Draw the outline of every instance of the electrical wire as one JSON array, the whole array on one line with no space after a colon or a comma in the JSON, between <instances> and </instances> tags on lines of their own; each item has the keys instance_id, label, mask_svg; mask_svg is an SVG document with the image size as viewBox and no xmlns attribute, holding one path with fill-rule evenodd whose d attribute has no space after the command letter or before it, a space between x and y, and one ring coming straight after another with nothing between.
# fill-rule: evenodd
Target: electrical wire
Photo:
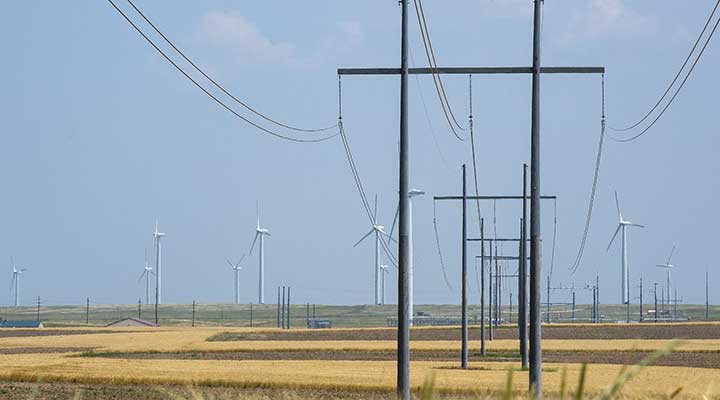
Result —
<instances>
[{"instance_id":1,"label":"electrical wire","mask_svg":"<svg viewBox=\"0 0 720 400\"><path fill-rule=\"evenodd\" d=\"M366 194L350 148L348 139L344 127L342 117L342 81L340 75L338 78L338 124L337 124L339 131L351 171L363 205L370 221L373 226L376 224L377 218L372 211ZM382 235L378 235L382 248L392 265L396 268L399 266L396 258L389 249L389 246Z\"/></svg>"},{"instance_id":2,"label":"electrical wire","mask_svg":"<svg viewBox=\"0 0 720 400\"><path fill-rule=\"evenodd\" d=\"M448 171L451 171L449 164L440 147L435 130L433 127L429 114L427 106L420 82L419 76L416 74L414 74L415 81L417 86L417 91L419 95L424 112L425 118L427 122L428 126L430 132L437 151L444 165ZM409 52L411 63L415 67L415 63L412 51Z\"/></svg>"},{"instance_id":3,"label":"electrical wire","mask_svg":"<svg viewBox=\"0 0 720 400\"><path fill-rule=\"evenodd\" d=\"M556 248L557 228L557 198L554 201L554 214L553 235L551 253L550 269L549 274L550 280L552 280L553 270L554 270L555 252Z\"/></svg>"},{"instance_id":4,"label":"electrical wire","mask_svg":"<svg viewBox=\"0 0 720 400\"><path fill-rule=\"evenodd\" d=\"M417 2L416 6L418 6L421 14L422 20L422 27L424 31L427 38L427 44L429 48L432 59L432 66L434 70L436 75L438 75L438 79L442 93L443 98L445 102L448 106L448 110L451 116L456 127L461 130L466 130L458 122L453 113L443 84L442 79L438 72L437 73L438 67L430 35L427 21L422 3L422 0L413 0Z\"/></svg>"},{"instance_id":5,"label":"electrical wire","mask_svg":"<svg viewBox=\"0 0 720 400\"><path fill-rule=\"evenodd\" d=\"M473 99L472 95L473 91L472 82L472 75L469 75L469 120L470 142L472 157L473 166L474 184L475 194L477 198L476 203L478 218L479 230L481 226L481 221L482 217L481 212L479 196L479 190L477 166L475 145L474 132L473 105Z\"/></svg>"},{"instance_id":6,"label":"electrical wire","mask_svg":"<svg viewBox=\"0 0 720 400\"><path fill-rule=\"evenodd\" d=\"M601 80L601 124L600 135L597 152L593 179L585 225L579 249L574 262L570 269L573 274L577 271L582 260L588 236L596 194L603 149L606 127L605 104L605 77L603 73Z\"/></svg>"},{"instance_id":7,"label":"electrical wire","mask_svg":"<svg viewBox=\"0 0 720 400\"><path fill-rule=\"evenodd\" d=\"M420 30L427 59L431 69L431 73L436 91L439 100L445 117L452 132L459 141L465 141L456 131L448 111L450 107L449 103L446 103L442 94L441 89L442 81L440 76L437 72L437 66L433 63L431 54L426 37L425 31L417 2L419 0L412 0L415 2L415 6L418 23L420 26Z\"/></svg>"},{"instance_id":8,"label":"electrical wire","mask_svg":"<svg viewBox=\"0 0 720 400\"><path fill-rule=\"evenodd\" d=\"M644 122L660 105L667 96L677 81L695 52L702 38L705 34L720 4L720 0L718 0L708 18L701 32L698 36L682 65L669 85L661 97L649 111L637 122L625 128L611 128L612 130L620 132L631 130L635 128Z\"/></svg>"},{"instance_id":9,"label":"electrical wire","mask_svg":"<svg viewBox=\"0 0 720 400\"><path fill-rule=\"evenodd\" d=\"M437 249L439 257L442 270L443 277L446 285L450 291L454 291L453 287L450 282L448 278L443 258L441 248L438 227L437 221L436 202L437 201L433 200L433 224Z\"/></svg>"},{"instance_id":10,"label":"electrical wire","mask_svg":"<svg viewBox=\"0 0 720 400\"><path fill-rule=\"evenodd\" d=\"M649 131L660 119L672 104L692 74L703 55L709 43L713 37L720 23L720 18L718 18L713 28L687 74L686 75L679 86L675 91L673 95L665 106L651 123L639 133L629 138L621 139L615 138L611 136L611 139L617 142L625 143L633 141L639 138Z\"/></svg>"},{"instance_id":11,"label":"electrical wire","mask_svg":"<svg viewBox=\"0 0 720 400\"><path fill-rule=\"evenodd\" d=\"M275 132L256 123L243 116L229 106L227 104L211 93L203 86L193 78L181 67L174 61L147 36L112 0L107 0L113 7L141 36L159 53L176 69L199 89L219 105L238 118L258 129L262 131L278 138L294 142L309 143L315 143L328 140L338 135L338 133L325 137L313 139L298 139Z\"/></svg>"},{"instance_id":12,"label":"electrical wire","mask_svg":"<svg viewBox=\"0 0 720 400\"><path fill-rule=\"evenodd\" d=\"M194 62L169 39L131 0L126 0L132 7L172 48L196 70L207 79L215 86L237 103L251 112L267 121L287 129L300 132L311 133L323 132L335 128L337 124L323 128L311 129L307 129L299 128L279 122L256 110L239 99L227 90L214 79L210 76Z\"/></svg>"}]
</instances>

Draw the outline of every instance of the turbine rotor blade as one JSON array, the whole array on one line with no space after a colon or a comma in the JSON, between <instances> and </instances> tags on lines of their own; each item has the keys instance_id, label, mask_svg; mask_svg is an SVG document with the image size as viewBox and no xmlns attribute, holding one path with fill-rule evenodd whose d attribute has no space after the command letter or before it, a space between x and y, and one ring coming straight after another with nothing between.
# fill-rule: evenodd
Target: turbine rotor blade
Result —
<instances>
[{"instance_id":1,"label":"turbine rotor blade","mask_svg":"<svg viewBox=\"0 0 720 400\"><path fill-rule=\"evenodd\" d=\"M392 236L393 232L397 222L399 215L399 201L398 203L398 207L396 208L396 212L394 217L393 222L391 226L391 229L389 234Z\"/></svg>"},{"instance_id":2,"label":"turbine rotor blade","mask_svg":"<svg viewBox=\"0 0 720 400\"><path fill-rule=\"evenodd\" d=\"M618 214L618 218L621 220L623 219L622 216L619 204L619 201L617 191L615 191L615 197L617 210Z\"/></svg>"},{"instance_id":3,"label":"turbine rotor blade","mask_svg":"<svg viewBox=\"0 0 720 400\"><path fill-rule=\"evenodd\" d=\"M612 237L610 242L606 250L606 251L610 251L609 250L612 244L617 236L619 232L622 227L622 225L618 225L618 226L613 236Z\"/></svg>"},{"instance_id":4,"label":"turbine rotor blade","mask_svg":"<svg viewBox=\"0 0 720 400\"><path fill-rule=\"evenodd\" d=\"M140 276L138 280L138 283L142 281L143 277L146 275L147 271L146 269Z\"/></svg>"},{"instance_id":5,"label":"turbine rotor blade","mask_svg":"<svg viewBox=\"0 0 720 400\"><path fill-rule=\"evenodd\" d=\"M396 239L393 238L393 237L381 230L378 230L381 234L382 235L386 237L390 240L396 243L398 243Z\"/></svg>"},{"instance_id":6,"label":"turbine rotor blade","mask_svg":"<svg viewBox=\"0 0 720 400\"><path fill-rule=\"evenodd\" d=\"M667 264L669 265L670 264L670 260L673 255L676 248L676 245L673 245L672 249L666 263Z\"/></svg>"},{"instance_id":7,"label":"turbine rotor blade","mask_svg":"<svg viewBox=\"0 0 720 400\"><path fill-rule=\"evenodd\" d=\"M251 245L250 249L248 253L251 254L252 254L255 244L260 233L256 231L256 234Z\"/></svg>"},{"instance_id":8,"label":"turbine rotor blade","mask_svg":"<svg viewBox=\"0 0 720 400\"><path fill-rule=\"evenodd\" d=\"M229 266L233 269L235 268L235 265L228 259L226 260Z\"/></svg>"},{"instance_id":9,"label":"turbine rotor blade","mask_svg":"<svg viewBox=\"0 0 720 400\"><path fill-rule=\"evenodd\" d=\"M237 265L240 265L242 261L243 261L246 256L246 254L243 254L239 260L238 259Z\"/></svg>"},{"instance_id":10,"label":"turbine rotor blade","mask_svg":"<svg viewBox=\"0 0 720 400\"><path fill-rule=\"evenodd\" d=\"M357 247L360 243L373 233L375 230L373 227L371 230L360 239L353 245L353 248Z\"/></svg>"}]
</instances>

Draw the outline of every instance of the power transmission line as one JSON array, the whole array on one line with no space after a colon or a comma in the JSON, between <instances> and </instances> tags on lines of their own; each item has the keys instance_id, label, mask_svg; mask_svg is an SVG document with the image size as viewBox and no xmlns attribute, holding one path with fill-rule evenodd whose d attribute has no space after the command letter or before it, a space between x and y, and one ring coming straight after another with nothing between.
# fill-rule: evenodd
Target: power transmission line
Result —
<instances>
[{"instance_id":1,"label":"power transmission line","mask_svg":"<svg viewBox=\"0 0 720 400\"><path fill-rule=\"evenodd\" d=\"M436 243L444 280L446 285L450 291L454 291L453 287L450 282L448 278L442 254L439 235L437 223L436 203L437 202L433 201L433 224L435 236Z\"/></svg>"},{"instance_id":2,"label":"power transmission line","mask_svg":"<svg viewBox=\"0 0 720 400\"><path fill-rule=\"evenodd\" d=\"M673 79L661 97L649 111L637 122L625 128L610 128L615 131L619 131L621 132L631 130L635 128L644 122L660 105L667 96L677 81L690 60L702 38L705 34L710 24L715 13L720 5L720 0L717 1L704 26L682 65Z\"/></svg>"},{"instance_id":3,"label":"power transmission line","mask_svg":"<svg viewBox=\"0 0 720 400\"><path fill-rule=\"evenodd\" d=\"M325 137L313 139L298 139L275 132L256 123L243 116L229 106L224 102L214 95L192 77L181 67L174 61L137 26L112 0L107 0L113 7L141 36L159 53L176 69L199 89L219 105L238 118L258 129L262 131L278 138L294 142L314 143L328 140L338 135L338 133Z\"/></svg>"},{"instance_id":4,"label":"power transmission line","mask_svg":"<svg viewBox=\"0 0 720 400\"><path fill-rule=\"evenodd\" d=\"M691 67L680 84L677 88L674 93L665 106L649 125L639 133L629 138L621 139L611 137L614 141L621 142L630 142L639 138L649 131L660 119L669 108L688 80L702 57L708 45L720 24L720 18L718 18L699 53L695 59ZM717 2L720 3L720 0Z\"/></svg>"},{"instance_id":5,"label":"power transmission line","mask_svg":"<svg viewBox=\"0 0 720 400\"><path fill-rule=\"evenodd\" d=\"M352 174L362 202L369 219L372 225L377 224L377 217L372 211L363 186L361 179L354 161L342 120L342 81L340 77L338 77L338 125L339 132ZM379 240L382 248L392 265L397 268L397 260L390 250L387 243L382 235L378 235Z\"/></svg>"},{"instance_id":6,"label":"power transmission line","mask_svg":"<svg viewBox=\"0 0 720 400\"><path fill-rule=\"evenodd\" d=\"M196 70L207 79L215 86L232 99L246 109L269 122L273 123L281 127L291 130L300 132L313 133L327 131L336 127L337 124L323 128L313 129L307 129L299 128L279 122L256 110L240 100L226 89L210 76L194 62L169 39L131 0L127 0L132 7L172 48Z\"/></svg>"},{"instance_id":7,"label":"power transmission line","mask_svg":"<svg viewBox=\"0 0 720 400\"><path fill-rule=\"evenodd\" d=\"M465 140L455 131L455 126L464 131L455 118L448 100L445 91L441 76L437 73L437 65L429 35L423 10L419 0L413 0L415 4L416 14L427 59L432 73L431 73L437 94L446 119L452 132L459 141Z\"/></svg>"},{"instance_id":8,"label":"power transmission line","mask_svg":"<svg viewBox=\"0 0 720 400\"><path fill-rule=\"evenodd\" d=\"M605 77L603 73L601 80L601 124L600 135L597 152L593 179L587 214L583 233L578 252L571 268L572 273L576 272L581 262L587 241L593 210L597 190L597 186L602 155L606 128L605 105Z\"/></svg>"}]
</instances>

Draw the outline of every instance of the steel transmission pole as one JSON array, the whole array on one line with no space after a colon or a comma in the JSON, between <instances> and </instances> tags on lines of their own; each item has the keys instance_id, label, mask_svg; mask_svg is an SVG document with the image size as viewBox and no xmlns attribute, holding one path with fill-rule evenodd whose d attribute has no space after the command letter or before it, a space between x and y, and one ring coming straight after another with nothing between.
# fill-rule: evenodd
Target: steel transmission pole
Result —
<instances>
[{"instance_id":1,"label":"steel transmission pole","mask_svg":"<svg viewBox=\"0 0 720 400\"><path fill-rule=\"evenodd\" d=\"M409 343L410 339L409 318L409 275L409 248L408 244L409 234L409 168L408 99L408 4L408 0L400 0L401 10L401 46L400 69L400 135L399 142L400 146L399 167L399 196L398 279L398 308L397 363L397 396L403 400L410 400L410 376L409 369L410 365Z\"/></svg>"},{"instance_id":2,"label":"steel transmission pole","mask_svg":"<svg viewBox=\"0 0 720 400\"><path fill-rule=\"evenodd\" d=\"M531 174L530 235L531 239L530 248L530 342L529 389L536 399L542 399L542 383L541 316L540 312L541 296L541 261L540 218L540 86L542 14L542 6L543 0L534 0L534 7L532 86L531 143Z\"/></svg>"},{"instance_id":3,"label":"steel transmission pole","mask_svg":"<svg viewBox=\"0 0 720 400\"><path fill-rule=\"evenodd\" d=\"M486 355L486 342L485 319L485 260L484 219L481 218L480 225L481 249L481 271L480 278L481 282L480 285L481 325L481 355L484 356Z\"/></svg>"},{"instance_id":4,"label":"steel transmission pole","mask_svg":"<svg viewBox=\"0 0 720 400\"><path fill-rule=\"evenodd\" d=\"M462 206L462 247L461 254L462 292L461 296L462 310L462 329L461 336L462 340L461 351L461 369L468 369L468 324L467 313L468 309L467 296L467 225L467 208L466 175L466 165L462 164L462 193L463 197Z\"/></svg>"},{"instance_id":5,"label":"steel transmission pole","mask_svg":"<svg viewBox=\"0 0 720 400\"><path fill-rule=\"evenodd\" d=\"M521 234L520 238L521 250L519 254L520 258L519 289L518 306L519 317L518 321L519 327L520 351L522 366L524 368L528 368L527 329L527 256L527 227L526 223L527 219L527 164L523 164L523 188Z\"/></svg>"}]
</instances>

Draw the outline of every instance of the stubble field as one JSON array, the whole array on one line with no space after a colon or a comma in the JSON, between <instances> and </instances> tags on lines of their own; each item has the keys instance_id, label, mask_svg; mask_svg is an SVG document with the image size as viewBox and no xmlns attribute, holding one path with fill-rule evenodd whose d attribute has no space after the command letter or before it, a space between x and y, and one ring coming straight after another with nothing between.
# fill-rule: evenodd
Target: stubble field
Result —
<instances>
[{"instance_id":1,"label":"stubble field","mask_svg":"<svg viewBox=\"0 0 720 400\"><path fill-rule=\"evenodd\" d=\"M246 398L278 398L290 392L297 398L389 398L395 384L394 331L386 328L281 331L268 328L172 328L78 329L0 330L0 394L12 394L12 398L25 398L23 393L34 390L58 394L41 398L70 398L61 394L82 390L99 399L130 398L171 398L182 395L190 384L209 397ZM582 363L588 363L585 391L597 395L613 382L626 364L634 364L653 351L666 347L672 338L683 339L683 343L671 354L645 369L622 389L622 397L629 398L665 397L680 388L679 397L698 398L704 395L716 398L720 395L720 324L695 323L691 324L573 325L549 325L544 328L544 389L550 397L559 393L564 369L571 387L578 381ZM488 356L480 357L476 331L471 336L471 362L469 371L459 369L458 328L414 328L411 335L412 385L417 391L429 377L433 378L436 390L444 396L477 398L499 393L504 390L509 370L513 370L512 390L519 395L527 389L527 372L520 370L513 329L505 327L496 330L495 340L487 342ZM119 393L128 393L127 397L113 397Z\"/></svg>"}]
</instances>

